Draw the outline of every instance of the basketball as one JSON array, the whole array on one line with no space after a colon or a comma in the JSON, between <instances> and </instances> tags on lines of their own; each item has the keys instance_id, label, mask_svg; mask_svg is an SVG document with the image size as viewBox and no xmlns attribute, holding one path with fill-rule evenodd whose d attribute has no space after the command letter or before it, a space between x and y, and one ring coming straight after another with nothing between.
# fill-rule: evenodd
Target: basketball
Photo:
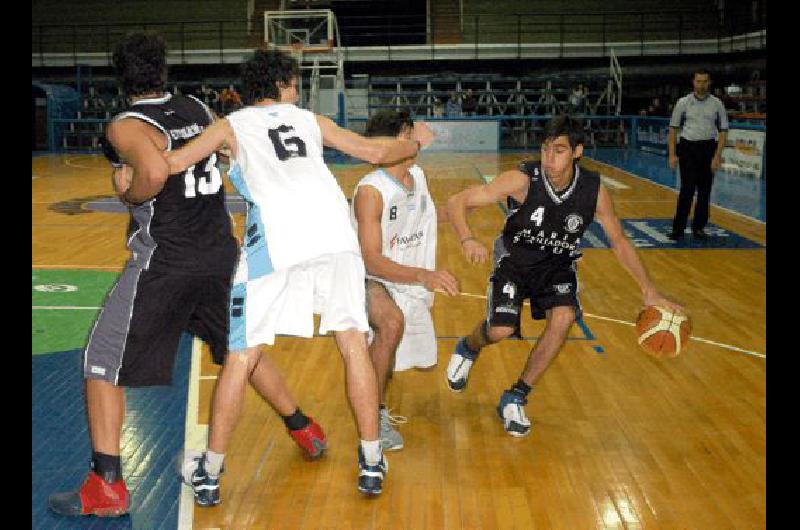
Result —
<instances>
[{"instance_id":1,"label":"basketball","mask_svg":"<svg viewBox=\"0 0 800 530\"><path fill-rule=\"evenodd\" d=\"M636 324L639 345L650 355L657 358L672 358L677 356L685 347L689 339L691 331L691 319L686 315L673 312L665 308L654 306L646 306L639 315Z\"/></svg>"}]
</instances>

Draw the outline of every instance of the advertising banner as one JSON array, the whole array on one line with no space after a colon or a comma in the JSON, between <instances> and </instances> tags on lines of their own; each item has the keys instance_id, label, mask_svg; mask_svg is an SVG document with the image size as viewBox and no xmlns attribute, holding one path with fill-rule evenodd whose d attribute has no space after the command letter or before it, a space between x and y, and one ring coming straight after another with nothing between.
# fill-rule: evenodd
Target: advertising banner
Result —
<instances>
[{"instance_id":1,"label":"advertising banner","mask_svg":"<svg viewBox=\"0 0 800 530\"><path fill-rule=\"evenodd\" d=\"M432 120L426 121L436 136L434 142L425 151L499 151L499 120L450 120L444 121Z\"/></svg>"}]
</instances>

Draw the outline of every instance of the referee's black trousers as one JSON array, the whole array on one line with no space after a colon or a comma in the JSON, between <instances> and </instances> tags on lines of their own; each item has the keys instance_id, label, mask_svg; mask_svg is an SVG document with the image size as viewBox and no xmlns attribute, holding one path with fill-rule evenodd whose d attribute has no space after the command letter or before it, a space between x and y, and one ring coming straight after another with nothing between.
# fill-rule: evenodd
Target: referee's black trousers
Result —
<instances>
[{"instance_id":1,"label":"referee's black trousers","mask_svg":"<svg viewBox=\"0 0 800 530\"><path fill-rule=\"evenodd\" d=\"M702 230L708 223L710 196L714 174L711 169L711 163L717 147L717 140L691 141L682 139L678 144L678 153L680 172L680 189L675 216L673 222L673 232L680 234L684 232L694 196L696 190L697 198L692 223L692 231Z\"/></svg>"}]
</instances>

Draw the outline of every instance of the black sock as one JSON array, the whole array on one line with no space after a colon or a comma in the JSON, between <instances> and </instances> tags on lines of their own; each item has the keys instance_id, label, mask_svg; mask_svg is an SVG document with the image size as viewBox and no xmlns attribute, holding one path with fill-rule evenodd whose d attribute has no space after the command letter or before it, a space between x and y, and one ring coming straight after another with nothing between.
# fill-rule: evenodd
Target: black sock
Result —
<instances>
[{"instance_id":1,"label":"black sock","mask_svg":"<svg viewBox=\"0 0 800 530\"><path fill-rule=\"evenodd\" d=\"M386 408L385 404L381 404L383 403L379 404L379 411L383 411L382 410L386 409Z\"/></svg>"},{"instance_id":2,"label":"black sock","mask_svg":"<svg viewBox=\"0 0 800 530\"><path fill-rule=\"evenodd\" d=\"M514 383L510 389L510 391L519 395L524 398L526 398L532 389L532 386L529 385L524 381L520 378Z\"/></svg>"},{"instance_id":3,"label":"black sock","mask_svg":"<svg viewBox=\"0 0 800 530\"><path fill-rule=\"evenodd\" d=\"M121 467L121 460L119 455L115 456L97 452L92 452L92 468L96 474L100 476L105 482L112 483L117 481L122 478Z\"/></svg>"},{"instance_id":4,"label":"black sock","mask_svg":"<svg viewBox=\"0 0 800 530\"><path fill-rule=\"evenodd\" d=\"M302 412L298 407L294 413L288 416L281 416L288 430L299 430L304 428L309 425L310 419L305 415Z\"/></svg>"}]
</instances>

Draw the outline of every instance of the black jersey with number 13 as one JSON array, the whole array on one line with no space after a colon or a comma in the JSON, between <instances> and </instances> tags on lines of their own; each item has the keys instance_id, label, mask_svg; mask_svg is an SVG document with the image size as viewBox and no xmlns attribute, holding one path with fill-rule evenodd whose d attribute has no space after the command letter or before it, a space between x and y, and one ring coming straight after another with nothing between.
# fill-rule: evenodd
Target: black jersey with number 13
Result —
<instances>
[{"instance_id":1,"label":"black jersey with number 13","mask_svg":"<svg viewBox=\"0 0 800 530\"><path fill-rule=\"evenodd\" d=\"M152 199L133 207L128 246L133 253L132 260L135 266L158 272L192 275L229 275L234 267L237 254L237 245L231 229L231 220L225 207L222 177L216 165L217 155L213 154L180 173L169 176L162 190ZM208 108L196 98L167 94L163 97L136 101L130 108L114 117L114 120L129 118L139 119L162 131L168 139L168 150L178 149L203 131L214 120Z\"/></svg>"}]
</instances>

